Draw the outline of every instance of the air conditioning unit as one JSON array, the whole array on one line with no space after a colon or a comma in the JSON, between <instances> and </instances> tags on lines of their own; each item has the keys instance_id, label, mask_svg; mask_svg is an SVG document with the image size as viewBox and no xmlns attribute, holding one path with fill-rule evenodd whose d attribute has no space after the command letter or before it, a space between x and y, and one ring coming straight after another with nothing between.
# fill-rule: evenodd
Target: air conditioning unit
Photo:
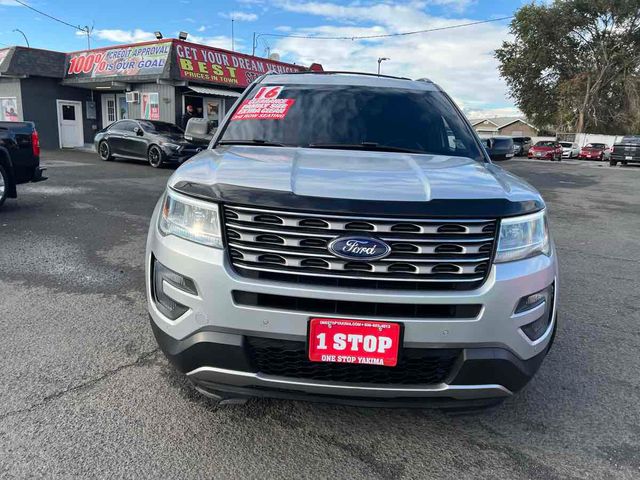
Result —
<instances>
[{"instance_id":1,"label":"air conditioning unit","mask_svg":"<svg viewBox=\"0 0 640 480\"><path fill-rule=\"evenodd\" d=\"M140 99L140 92L138 91L129 91L131 92L126 92L126 102L129 103L139 103Z\"/></svg>"}]
</instances>

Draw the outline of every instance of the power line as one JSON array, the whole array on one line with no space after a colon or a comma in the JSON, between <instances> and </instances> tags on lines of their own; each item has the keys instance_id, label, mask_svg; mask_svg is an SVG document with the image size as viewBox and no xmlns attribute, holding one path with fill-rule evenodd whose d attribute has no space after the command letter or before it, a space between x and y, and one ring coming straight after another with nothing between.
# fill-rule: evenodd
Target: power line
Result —
<instances>
[{"instance_id":1,"label":"power line","mask_svg":"<svg viewBox=\"0 0 640 480\"><path fill-rule=\"evenodd\" d=\"M35 12L48 18L70 27L83 32L89 34L89 27L81 27L77 25L74 25L61 19L51 15L39 10L24 2L20 0L13 0L23 6Z\"/></svg>"},{"instance_id":2,"label":"power line","mask_svg":"<svg viewBox=\"0 0 640 480\"><path fill-rule=\"evenodd\" d=\"M287 34L265 33L254 33L254 45L253 49L255 54L256 43L259 37L269 36L281 38L294 38L318 40L358 40L384 38L401 36L405 36L432 32L466 27L476 25L502 21L514 18L514 15L465 23L434 28L417 30L413 31L384 34L357 36L323 36L307 35Z\"/></svg>"}]
</instances>

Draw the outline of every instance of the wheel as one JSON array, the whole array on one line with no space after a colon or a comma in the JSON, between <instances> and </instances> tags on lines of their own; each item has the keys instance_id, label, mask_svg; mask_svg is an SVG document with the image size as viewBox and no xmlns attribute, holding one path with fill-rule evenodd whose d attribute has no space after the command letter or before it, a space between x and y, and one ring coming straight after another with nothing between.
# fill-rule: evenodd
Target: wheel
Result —
<instances>
[{"instance_id":1,"label":"wheel","mask_svg":"<svg viewBox=\"0 0 640 480\"><path fill-rule=\"evenodd\" d=\"M0 208L6 200L8 193L9 183L9 179L4 167L0 165Z\"/></svg>"},{"instance_id":2,"label":"wheel","mask_svg":"<svg viewBox=\"0 0 640 480\"><path fill-rule=\"evenodd\" d=\"M622 161L621 163L622 165L626 165L629 163L626 161Z\"/></svg>"},{"instance_id":3,"label":"wheel","mask_svg":"<svg viewBox=\"0 0 640 480\"><path fill-rule=\"evenodd\" d=\"M148 153L148 159L149 163L152 167L157 168L161 167L163 163L163 154L160 148L154 145L149 148Z\"/></svg>"},{"instance_id":4,"label":"wheel","mask_svg":"<svg viewBox=\"0 0 640 480\"><path fill-rule=\"evenodd\" d=\"M107 141L103 140L104 141L101 141L98 147L98 153L100 157L103 161L109 161L113 160L113 156L112 156L110 147Z\"/></svg>"},{"instance_id":5,"label":"wheel","mask_svg":"<svg viewBox=\"0 0 640 480\"><path fill-rule=\"evenodd\" d=\"M614 160L610 160L609 163L610 166L616 166L618 162Z\"/></svg>"}]
</instances>

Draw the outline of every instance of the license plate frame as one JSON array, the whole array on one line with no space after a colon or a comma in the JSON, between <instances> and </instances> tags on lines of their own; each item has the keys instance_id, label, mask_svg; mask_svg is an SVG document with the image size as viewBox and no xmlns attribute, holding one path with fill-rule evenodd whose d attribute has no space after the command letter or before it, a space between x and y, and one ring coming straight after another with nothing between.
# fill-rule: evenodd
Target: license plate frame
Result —
<instances>
[{"instance_id":1,"label":"license plate frame","mask_svg":"<svg viewBox=\"0 0 640 480\"><path fill-rule=\"evenodd\" d=\"M397 366L402 350L404 324L395 322L317 317L309 318L307 333L307 357L309 361L319 363L331 363L355 365L393 367ZM319 339L318 334L325 333L324 341ZM342 338L336 338L334 334L343 334ZM344 345L343 349L333 348ZM349 338L349 334L357 336ZM368 347L365 351L365 341ZM370 351L373 344L375 349ZM374 337L374 340L366 337ZM354 350L354 343L357 348Z\"/></svg>"}]
</instances>

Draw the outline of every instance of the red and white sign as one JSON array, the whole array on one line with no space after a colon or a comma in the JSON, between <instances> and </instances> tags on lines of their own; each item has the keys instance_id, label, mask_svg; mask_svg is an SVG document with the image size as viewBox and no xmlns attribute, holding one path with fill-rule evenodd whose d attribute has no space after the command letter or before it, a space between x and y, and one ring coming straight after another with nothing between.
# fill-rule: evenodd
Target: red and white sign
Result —
<instances>
[{"instance_id":1,"label":"red and white sign","mask_svg":"<svg viewBox=\"0 0 640 480\"><path fill-rule=\"evenodd\" d=\"M360 320L315 318L310 321L309 336L309 360L317 362L327 362L385 366L392 367L397 365L398 354L400 343L400 324L396 323Z\"/></svg>"},{"instance_id":2,"label":"red and white sign","mask_svg":"<svg viewBox=\"0 0 640 480\"><path fill-rule=\"evenodd\" d=\"M246 100L241 104L230 120L280 120L285 118L291 106L295 103L295 99L284 99L278 98L283 89L283 86L271 86L267 87L261 87L256 93L253 98Z\"/></svg>"}]
</instances>

